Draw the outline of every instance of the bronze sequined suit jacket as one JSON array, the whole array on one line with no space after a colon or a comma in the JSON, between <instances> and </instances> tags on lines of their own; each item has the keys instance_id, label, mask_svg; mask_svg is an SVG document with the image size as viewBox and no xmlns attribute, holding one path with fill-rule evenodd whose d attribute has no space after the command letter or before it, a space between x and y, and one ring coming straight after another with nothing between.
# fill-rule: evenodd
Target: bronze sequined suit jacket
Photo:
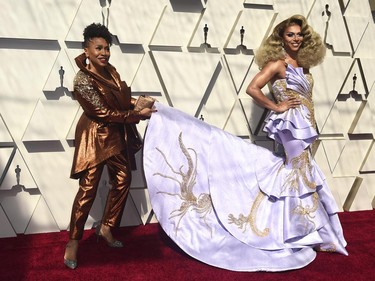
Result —
<instances>
[{"instance_id":1,"label":"bronze sequined suit jacket","mask_svg":"<svg viewBox=\"0 0 375 281\"><path fill-rule=\"evenodd\" d=\"M71 172L71 178L79 178L82 172L97 165L110 157L127 150L126 141L126 131L124 127L131 123L138 123L140 119L138 113L131 109L134 102L131 96L131 90L124 81L121 81L120 75L112 65L108 64L107 69L113 78L115 84L111 83L103 78L87 70L85 62L85 54L83 53L75 59L77 65L80 69L76 75L74 81L74 95L84 111L77 124L75 135L75 150Z\"/></svg>"}]
</instances>

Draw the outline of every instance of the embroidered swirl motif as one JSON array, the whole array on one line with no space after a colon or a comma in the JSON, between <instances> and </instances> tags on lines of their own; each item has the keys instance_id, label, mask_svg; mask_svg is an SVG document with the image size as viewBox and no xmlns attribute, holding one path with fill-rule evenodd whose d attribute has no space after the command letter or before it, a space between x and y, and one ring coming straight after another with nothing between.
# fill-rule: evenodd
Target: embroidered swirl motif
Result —
<instances>
[{"instance_id":1,"label":"embroidered swirl motif","mask_svg":"<svg viewBox=\"0 0 375 281\"><path fill-rule=\"evenodd\" d=\"M210 195L202 192L198 197L193 193L193 189L196 183L197 169L197 154L195 150L191 148L186 148L182 140L182 132L181 132L178 139L180 148L187 160L188 164L188 168L186 172L183 171L183 166L182 164L178 170L174 169L167 159L164 153L159 148L155 148L162 156L173 174L180 176L181 180L176 177L159 173L154 173L153 176L160 176L174 181L178 183L180 187L180 193L173 193L161 191L156 193L165 194L172 196L176 196L182 200L180 208L171 212L169 219L179 217L175 230L175 235L177 235L180 223L183 218L188 212L190 210L197 212L210 232L212 238L212 230L206 220L206 216L211 213L212 209L213 209ZM193 152L195 157L195 161L193 161L193 157L190 155L189 150Z\"/></svg>"},{"instance_id":2,"label":"embroidered swirl motif","mask_svg":"<svg viewBox=\"0 0 375 281\"><path fill-rule=\"evenodd\" d=\"M291 160L292 168L290 172L287 177L282 189L281 194L289 187L290 190L297 192L299 192L299 184L298 182L300 178L305 185L311 189L316 189L316 183L309 180L307 176L308 174L312 179L312 167L311 163L309 159L309 150L304 150L300 155L292 159Z\"/></svg>"},{"instance_id":3,"label":"embroidered swirl motif","mask_svg":"<svg viewBox=\"0 0 375 281\"><path fill-rule=\"evenodd\" d=\"M96 90L94 88L88 76L82 72L80 72L76 77L74 81L74 86L77 90L77 91L82 97L83 98L96 107L100 109L105 109Z\"/></svg>"},{"instance_id":4,"label":"embroidered swirl motif","mask_svg":"<svg viewBox=\"0 0 375 281\"><path fill-rule=\"evenodd\" d=\"M256 224L256 218L257 212L262 201L266 196L265 194L260 191L259 192L251 208L250 214L247 216L242 215L244 214L240 214L238 218L234 217L234 215L233 214L229 214L228 218L229 224L235 224L239 229L243 229L243 232L245 232L247 228L247 225L250 225L251 230L258 236L260 237L264 237L268 235L271 229L267 228L266 227L263 231L259 230Z\"/></svg>"},{"instance_id":5,"label":"embroidered swirl motif","mask_svg":"<svg viewBox=\"0 0 375 281\"><path fill-rule=\"evenodd\" d=\"M305 228L307 229L310 224L312 224L315 230L316 227L315 224L312 219L314 218L313 214L318 208L319 196L315 191L312 196L313 202L313 206L311 206L307 204L306 206L302 206L302 204L300 204L295 208L293 209L293 213L297 214L301 216L301 219L305 219Z\"/></svg>"},{"instance_id":6,"label":"embroidered swirl motif","mask_svg":"<svg viewBox=\"0 0 375 281\"><path fill-rule=\"evenodd\" d=\"M330 244L322 245L318 245L320 246L313 248L317 251L328 252L337 252L337 248L335 244L333 243L328 243Z\"/></svg>"}]
</instances>

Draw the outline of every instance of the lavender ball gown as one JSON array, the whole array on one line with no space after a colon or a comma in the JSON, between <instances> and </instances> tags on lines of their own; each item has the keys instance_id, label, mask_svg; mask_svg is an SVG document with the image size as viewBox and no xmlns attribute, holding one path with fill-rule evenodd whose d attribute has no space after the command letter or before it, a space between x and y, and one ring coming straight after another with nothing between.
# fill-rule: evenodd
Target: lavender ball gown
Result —
<instances>
[{"instance_id":1,"label":"lavender ball gown","mask_svg":"<svg viewBox=\"0 0 375 281\"><path fill-rule=\"evenodd\" d=\"M317 136L315 125L312 98L313 80L311 74L304 74L302 69L287 65L286 78L275 81L273 88L276 99L281 100L298 95L303 102L300 106L280 114L270 113L266 120L265 130L271 138L284 146L285 156L279 156L264 148L255 145L188 115L176 109L157 103L158 112L152 115L147 128L143 154L144 169L151 202L155 214L163 229L178 246L191 256L213 266L236 271L283 271L304 267L316 258L316 250L334 252L347 255L346 244L337 214L338 210L336 203L327 185L323 174L312 157L310 147Z\"/></svg>"}]
</instances>

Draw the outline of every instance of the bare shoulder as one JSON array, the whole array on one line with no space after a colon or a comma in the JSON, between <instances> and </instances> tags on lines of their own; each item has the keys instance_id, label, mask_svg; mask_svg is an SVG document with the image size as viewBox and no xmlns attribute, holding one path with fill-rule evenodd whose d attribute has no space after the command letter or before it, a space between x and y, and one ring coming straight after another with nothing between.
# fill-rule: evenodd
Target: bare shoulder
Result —
<instances>
[{"instance_id":1,"label":"bare shoulder","mask_svg":"<svg viewBox=\"0 0 375 281\"><path fill-rule=\"evenodd\" d=\"M282 72L282 70L285 70L286 66L286 64L284 60L279 60L275 61L271 61L266 64L263 69L267 71L270 71L275 73L278 72Z\"/></svg>"},{"instance_id":2,"label":"bare shoulder","mask_svg":"<svg viewBox=\"0 0 375 281\"><path fill-rule=\"evenodd\" d=\"M278 60L276 61L271 61L269 62L263 67L262 72L268 76L272 81L277 80L275 79L285 78L285 75L286 65L284 60Z\"/></svg>"}]
</instances>

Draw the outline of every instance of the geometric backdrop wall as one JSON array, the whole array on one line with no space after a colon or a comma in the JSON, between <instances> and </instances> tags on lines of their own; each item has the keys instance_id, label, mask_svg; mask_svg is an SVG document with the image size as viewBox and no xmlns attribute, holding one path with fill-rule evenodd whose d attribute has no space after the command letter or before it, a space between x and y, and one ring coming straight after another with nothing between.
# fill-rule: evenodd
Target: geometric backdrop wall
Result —
<instances>
[{"instance_id":1,"label":"geometric backdrop wall","mask_svg":"<svg viewBox=\"0 0 375 281\"><path fill-rule=\"evenodd\" d=\"M327 47L327 57L323 64L311 69L315 80L314 96L317 123L320 135L315 150L315 158L325 174L338 205L345 211L365 210L375 208L375 51L375 0L301 0L297 1L279 0L180 0L33 0L0 0L0 237L11 237L21 233L55 232L68 229L71 206L78 187L77 181L69 178L74 146L74 129L82 110L71 95L73 78L78 70L73 59L82 52L81 42L83 28L94 21L105 24L115 36L111 52L111 62L131 88L135 97L145 93L155 97L162 103L168 104L251 142L272 149L274 145L261 130L266 112L255 104L245 92L245 88L259 68L253 63L254 52L276 23L293 14L301 14L307 17L311 25L322 35ZM142 168L133 173L133 181L121 225L136 225L156 222L150 203ZM101 179L99 192L85 227L90 228L100 219L109 185L105 172ZM142 167L142 150L137 155L138 167ZM142 134L148 123L144 122L138 128ZM269 91L266 86L263 91L269 96Z\"/></svg>"}]
</instances>

